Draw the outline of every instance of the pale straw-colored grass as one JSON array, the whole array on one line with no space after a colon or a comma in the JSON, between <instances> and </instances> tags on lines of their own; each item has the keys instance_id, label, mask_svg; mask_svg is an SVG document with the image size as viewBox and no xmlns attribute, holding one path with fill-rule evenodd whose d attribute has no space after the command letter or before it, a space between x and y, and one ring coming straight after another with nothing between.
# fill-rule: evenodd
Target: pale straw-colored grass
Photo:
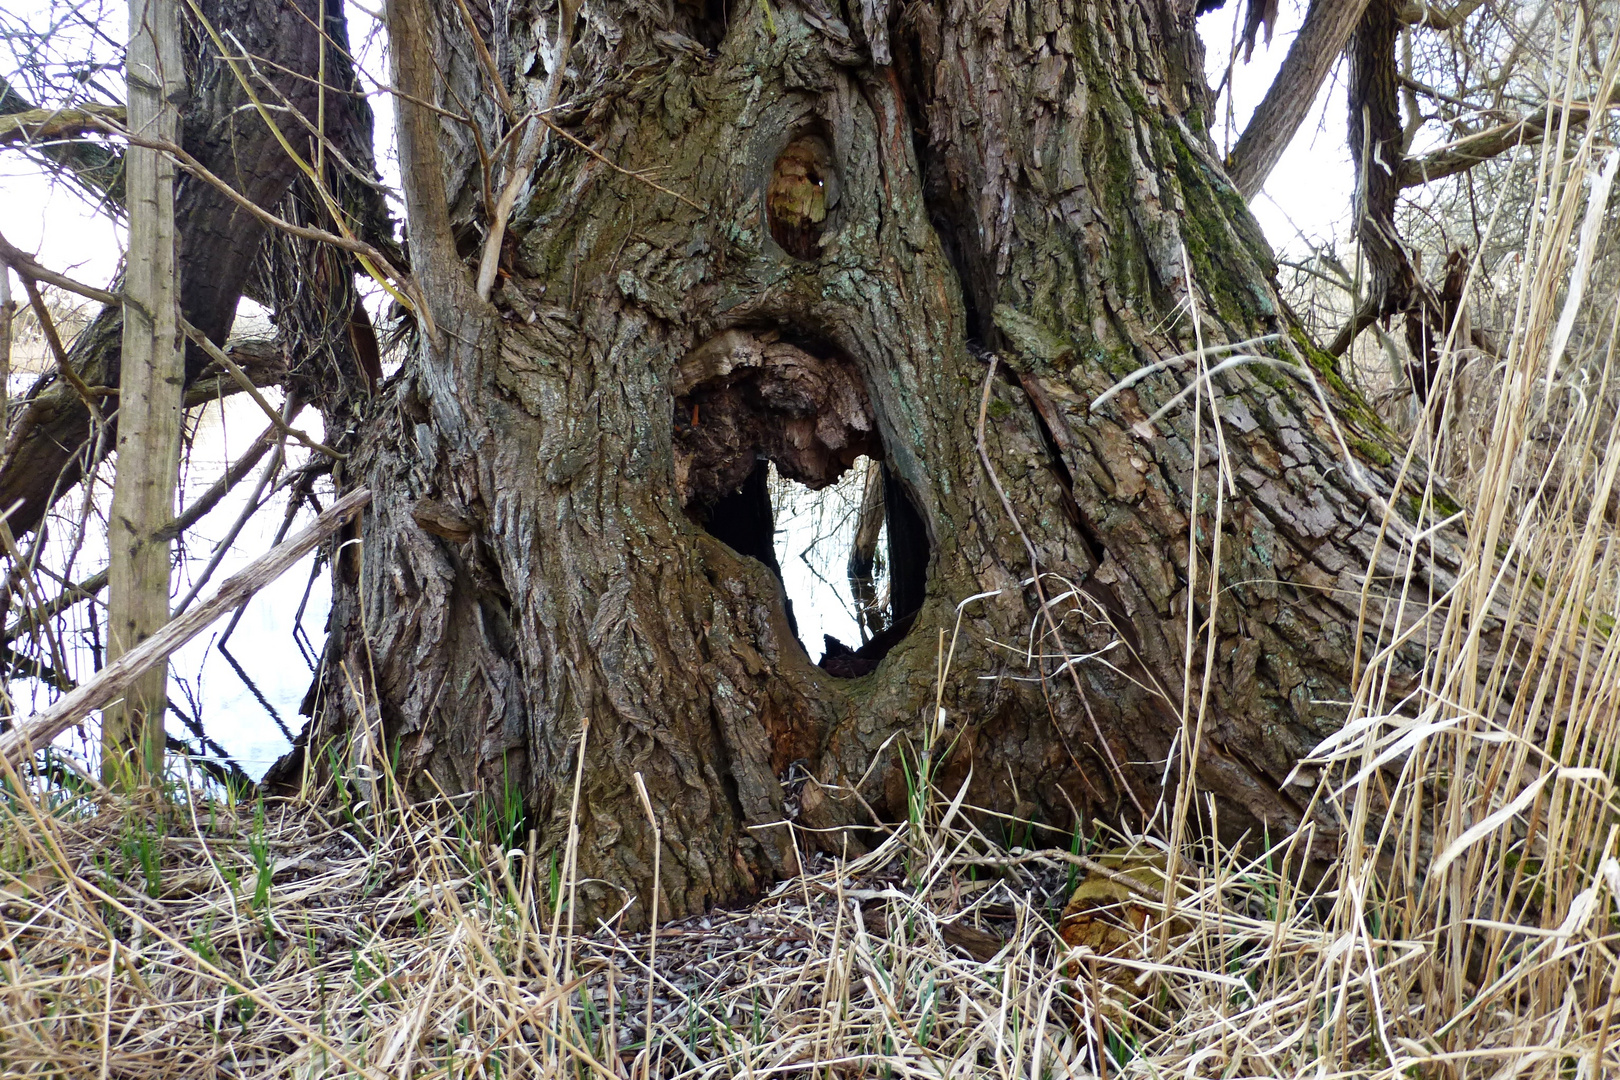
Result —
<instances>
[{"instance_id":1,"label":"pale straw-colored grass","mask_svg":"<svg viewBox=\"0 0 1620 1080\"><path fill-rule=\"evenodd\" d=\"M11 778L0 802L0 1074L35 1077L928 1077L1594 1077L1620 1075L1620 804L1614 786L1620 764L1620 554L1614 518L1620 469L1615 216L1590 198L1614 150L1578 128L1527 157L1542 208L1523 228L1525 261L1512 326L1494 357L1452 343L1451 364L1467 376L1435 401L1440 421L1421 423L1404 475L1424 510L1417 525L1386 520L1377 564L1422 569L1423 592L1368 575L1366 629L1347 726L1300 769L1298 795L1338 829L1336 862L1301 885L1298 836L1236 852L1213 844L1215 807L1184 791L1164 819L1163 839L1044 836L1051 849L1003 849L953 793L918 789L912 817L859 859L807 858L807 871L751 906L630 935L615 920L570 927L571 851L546 864L491 842L511 826L469 799L406 805L388 783L364 782L378 802L354 806L341 782L315 800L236 804L194 778L177 778L165 799L137 803L35 776ZM1077 881L1114 882L1116 898L1091 914L1115 927L1088 947L1064 946L1054 924ZM1162 852L1172 838L1178 849L1128 876L1092 857L1127 842ZM1198 687L1208 644L1188 621L1188 688ZM1201 738L1204 703L1188 689L1184 743ZM1427 660L1416 681L1400 663L1415 647ZM1199 595L1219 599L1219 583L1200 578ZM1186 407L1213 409L1198 386Z\"/></svg>"}]
</instances>

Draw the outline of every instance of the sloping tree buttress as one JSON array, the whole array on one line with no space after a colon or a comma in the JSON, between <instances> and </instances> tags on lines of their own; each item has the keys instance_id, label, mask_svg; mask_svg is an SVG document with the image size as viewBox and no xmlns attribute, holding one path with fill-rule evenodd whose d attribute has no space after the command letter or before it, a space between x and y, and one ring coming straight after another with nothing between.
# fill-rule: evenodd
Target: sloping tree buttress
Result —
<instances>
[{"instance_id":1,"label":"sloping tree buttress","mask_svg":"<svg viewBox=\"0 0 1620 1080\"><path fill-rule=\"evenodd\" d=\"M1067 829L1077 813L1142 827L1180 776L1184 700L1208 702L1197 748L1197 785L1216 796L1222 832L1281 835L1306 812L1282 784L1293 764L1343 719L1364 580L1395 473L1374 422L1289 324L1274 289L1269 251L1209 144L1201 48L1182 0L940 0L847 13L820 0L700 8L593 0L579 15L556 123L592 149L553 134L512 227L492 304L472 291L482 223L474 133L411 101L471 109L486 148L505 130L457 8L395 0L389 4L412 261L432 318L343 474L376 492L358 556L342 558L313 747L341 735L387 748L413 786L520 793L546 845L564 841L582 741L579 870L595 911L647 893L653 842L631 787L640 771L664 822L663 886L672 916L743 895L796 868L797 853L832 833L789 832L788 810L810 829L905 818L907 768L928 740L948 748L937 783L981 806ZM741 484L761 454L815 487L859 453L879 455L927 530L926 591L910 631L869 676L841 680L816 667L790 632L777 576L699 527L711 485ZM560 13L479 9L482 31L520 108L540 95ZM1192 397L1152 425L1148 418L1191 382L1192 364L1174 363L1092 409L1093 399L1140 367L1193 351L1274 334L1256 349L1272 359L1215 375L1220 432L1207 408L1195 447ZM740 441L712 437L715 425L749 426L727 400L775 410ZM1218 529L1221 590L1206 661L1209 573ZM961 630L936 716L936 670L960 614ZM1391 579L1410 573L1396 541L1385 539L1378 567ZM1199 557L1195 590L1185 552L1194 526ZM814 778L785 803L785 777ZM1223 452L1232 487L1216 500Z\"/></svg>"}]
</instances>

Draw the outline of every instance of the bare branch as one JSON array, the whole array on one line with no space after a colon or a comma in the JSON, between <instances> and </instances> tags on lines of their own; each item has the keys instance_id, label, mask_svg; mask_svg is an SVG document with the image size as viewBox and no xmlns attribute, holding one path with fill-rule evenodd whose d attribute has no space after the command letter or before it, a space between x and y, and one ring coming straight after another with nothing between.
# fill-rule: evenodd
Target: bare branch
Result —
<instances>
[{"instance_id":1,"label":"bare branch","mask_svg":"<svg viewBox=\"0 0 1620 1080\"><path fill-rule=\"evenodd\" d=\"M1466 136L1423 156L1404 159L1398 171L1398 183L1403 188L1417 186L1463 172L1484 161L1521 146L1533 145L1543 140L1550 116L1560 116L1566 113L1570 124L1586 123L1594 110L1590 103L1576 102L1566 105L1548 105L1520 119ZM1612 97L1607 107L1613 107L1615 101Z\"/></svg>"},{"instance_id":2,"label":"bare branch","mask_svg":"<svg viewBox=\"0 0 1620 1080\"><path fill-rule=\"evenodd\" d=\"M165 625L52 706L19 723L0 738L0 756L13 767L93 711L114 703L149 667L161 662L227 612L245 604L255 593L278 578L370 501L370 489L361 488L347 495L325 511L304 531L265 554L230 579L207 601Z\"/></svg>"},{"instance_id":3,"label":"bare branch","mask_svg":"<svg viewBox=\"0 0 1620 1080\"><path fill-rule=\"evenodd\" d=\"M1484 4L1485 0L1462 0L1448 7L1438 5L1419 0L1419 2L1410 3L1401 8L1397 17L1403 23L1409 25L1420 25L1442 31L1453 30Z\"/></svg>"},{"instance_id":4,"label":"bare branch","mask_svg":"<svg viewBox=\"0 0 1620 1080\"><path fill-rule=\"evenodd\" d=\"M1369 0L1313 0L1299 33L1262 103L1256 110L1228 158L1227 169L1237 190L1248 200L1256 196L1298 130Z\"/></svg>"},{"instance_id":5,"label":"bare branch","mask_svg":"<svg viewBox=\"0 0 1620 1080\"><path fill-rule=\"evenodd\" d=\"M45 268L26 253L9 243L4 236L0 234L0 262L8 266L22 278L43 282L72 293L110 305L120 305L123 299L117 294L87 285Z\"/></svg>"},{"instance_id":6,"label":"bare branch","mask_svg":"<svg viewBox=\"0 0 1620 1080\"><path fill-rule=\"evenodd\" d=\"M97 398L117 395L117 389L104 386L92 387L86 384L74 369L35 281L31 277L23 276L22 282L43 335L57 364L59 374L77 393L97 423L103 422Z\"/></svg>"},{"instance_id":7,"label":"bare branch","mask_svg":"<svg viewBox=\"0 0 1620 1080\"><path fill-rule=\"evenodd\" d=\"M182 329L186 336L232 376L244 392L248 394L277 428L281 432L296 439L304 445L335 460L344 460L346 456L297 429L292 428L261 395L248 376L225 352L215 345L197 328L182 319Z\"/></svg>"},{"instance_id":8,"label":"bare branch","mask_svg":"<svg viewBox=\"0 0 1620 1080\"><path fill-rule=\"evenodd\" d=\"M48 620L80 602L91 599L107 586L108 572L104 569L81 582L67 586L53 598L23 612L5 630L0 644L9 644L34 626L44 626Z\"/></svg>"},{"instance_id":9,"label":"bare branch","mask_svg":"<svg viewBox=\"0 0 1620 1080\"><path fill-rule=\"evenodd\" d=\"M221 192L263 224L309 242L325 244L348 252L375 265L381 274L399 284L406 295L400 298L419 311L425 320L428 316L419 302L419 291L410 275L397 270L383 253L364 241L317 228L300 226L264 209L238 191L178 145L169 141L143 138L115 125L98 120L105 130L124 138L130 145L159 150L172 155L180 167Z\"/></svg>"},{"instance_id":10,"label":"bare branch","mask_svg":"<svg viewBox=\"0 0 1620 1080\"><path fill-rule=\"evenodd\" d=\"M559 21L552 67L544 87L539 105L534 114L537 123L528 129L520 147L514 168L491 213L492 218L481 257L476 288L479 298L487 301L494 282L507 223L518 196L526 183L544 145L543 132L554 126L544 123L547 113L556 105L571 46L573 21L578 12L579 0L562 0L558 7Z\"/></svg>"},{"instance_id":11,"label":"bare branch","mask_svg":"<svg viewBox=\"0 0 1620 1080\"><path fill-rule=\"evenodd\" d=\"M77 109L35 109L13 114L0 116L0 145L16 143L26 144L44 140L58 140L74 138L92 132L100 134L103 130L96 120L111 120L122 123L126 113L122 107L91 104Z\"/></svg>"}]
</instances>

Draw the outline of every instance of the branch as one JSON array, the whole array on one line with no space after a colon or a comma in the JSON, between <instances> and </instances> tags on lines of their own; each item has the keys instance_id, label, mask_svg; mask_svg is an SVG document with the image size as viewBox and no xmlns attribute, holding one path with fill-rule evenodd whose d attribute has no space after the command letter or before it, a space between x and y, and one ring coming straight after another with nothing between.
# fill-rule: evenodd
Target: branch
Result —
<instances>
[{"instance_id":1,"label":"branch","mask_svg":"<svg viewBox=\"0 0 1620 1080\"><path fill-rule=\"evenodd\" d=\"M287 380L289 374L286 351L273 340L260 338L233 338L224 345L225 352L243 369L254 387L280 386ZM191 409L240 393L241 389L234 376L210 366L185 388L184 408Z\"/></svg>"},{"instance_id":2,"label":"branch","mask_svg":"<svg viewBox=\"0 0 1620 1080\"><path fill-rule=\"evenodd\" d=\"M1227 171L1237 189L1247 201L1256 197L1313 105L1317 95L1370 0L1313 0L1302 26L1273 83L1228 157Z\"/></svg>"},{"instance_id":3,"label":"branch","mask_svg":"<svg viewBox=\"0 0 1620 1080\"><path fill-rule=\"evenodd\" d=\"M370 501L371 492L363 487L344 497L323 513L306 530L267 553L226 581L209 601L176 618L47 709L21 722L0 738L0 757L14 767L93 711L114 703L149 667L161 662L227 612L245 604L255 593L278 578Z\"/></svg>"},{"instance_id":4,"label":"branch","mask_svg":"<svg viewBox=\"0 0 1620 1080\"><path fill-rule=\"evenodd\" d=\"M1566 105L1550 104L1520 119L1463 137L1423 156L1403 160L1396 175L1401 188L1417 186L1463 172L1484 161L1521 146L1533 145L1544 139L1549 118L1566 112L1571 124L1584 123L1595 109L1590 103L1576 102ZM1614 105L1617 99L1612 95L1605 108Z\"/></svg>"},{"instance_id":5,"label":"branch","mask_svg":"<svg viewBox=\"0 0 1620 1080\"><path fill-rule=\"evenodd\" d=\"M73 140L48 142L31 148L60 169L66 177L79 186L96 201L106 199L121 209L124 199L122 176L122 157L114 148L95 142ZM4 77L0 75L0 116L37 113L45 116L62 111L39 109L15 90ZM83 115L112 115L102 111L112 107L89 104L75 111Z\"/></svg>"},{"instance_id":6,"label":"branch","mask_svg":"<svg viewBox=\"0 0 1620 1080\"><path fill-rule=\"evenodd\" d=\"M29 144L37 141L70 139L92 132L99 134L105 130L97 120L110 120L121 123L125 118L125 110L121 107L91 104L79 109L34 109L18 113L0 116L0 145L15 143Z\"/></svg>"},{"instance_id":7,"label":"branch","mask_svg":"<svg viewBox=\"0 0 1620 1080\"><path fill-rule=\"evenodd\" d=\"M74 369L35 281L30 277L22 276L22 282L30 303L50 351L55 359L61 376L76 392L91 415L97 423L105 422L96 398L116 395L116 389L109 387L92 387L86 384Z\"/></svg>"},{"instance_id":8,"label":"branch","mask_svg":"<svg viewBox=\"0 0 1620 1080\"><path fill-rule=\"evenodd\" d=\"M20 614L5 630L0 644L9 645L32 627L43 626L45 622L71 607L85 600L94 598L108 583L108 571L104 569L82 582L70 585L53 598Z\"/></svg>"},{"instance_id":9,"label":"branch","mask_svg":"<svg viewBox=\"0 0 1620 1080\"><path fill-rule=\"evenodd\" d=\"M279 428L273 424L262 433L236 461L232 463L220 477L180 515L159 531L158 536L163 539L172 540L177 538L216 506L227 493L232 490L279 440Z\"/></svg>"},{"instance_id":10,"label":"branch","mask_svg":"<svg viewBox=\"0 0 1620 1080\"><path fill-rule=\"evenodd\" d=\"M243 390L248 393L277 429L308 447L336 460L344 460L347 456L316 440L300 430L292 428L280 414L264 399L245 371L198 329L182 318L181 324L184 334L208 356L226 370Z\"/></svg>"},{"instance_id":11,"label":"branch","mask_svg":"<svg viewBox=\"0 0 1620 1080\"><path fill-rule=\"evenodd\" d=\"M40 281L72 293L107 304L117 305L122 303L121 297L114 293L84 284L45 268L25 252L10 243L0 234L0 263L6 264L22 278Z\"/></svg>"},{"instance_id":12,"label":"branch","mask_svg":"<svg viewBox=\"0 0 1620 1080\"><path fill-rule=\"evenodd\" d=\"M1429 3L1424 0L1410 3L1401 8L1397 16L1400 22L1409 25L1421 25L1441 31L1451 30L1462 23L1465 19L1484 4L1485 0L1462 0L1448 8Z\"/></svg>"},{"instance_id":13,"label":"branch","mask_svg":"<svg viewBox=\"0 0 1620 1080\"><path fill-rule=\"evenodd\" d=\"M520 191L527 182L545 144L542 134L551 126L537 123L525 133L513 170L492 211L492 218L480 261L476 290L480 300L488 300L497 272L506 226ZM555 107L567 66L571 44L573 23L579 8L579 0L562 0L559 4L559 21L552 65L534 116L542 122L549 111Z\"/></svg>"},{"instance_id":14,"label":"branch","mask_svg":"<svg viewBox=\"0 0 1620 1080\"><path fill-rule=\"evenodd\" d=\"M264 225L309 242L328 245L350 253L364 262L369 261L377 268L380 275L397 283L405 295L395 292L386 280L380 282L410 309L418 310L425 321L430 321L420 300L420 292L411 276L396 269L383 253L364 241L317 228L298 225L264 209L237 190L177 144L166 140L144 138L108 122L97 120L98 124L106 131L122 138L133 146L159 150L170 154L181 168L218 190Z\"/></svg>"}]
</instances>

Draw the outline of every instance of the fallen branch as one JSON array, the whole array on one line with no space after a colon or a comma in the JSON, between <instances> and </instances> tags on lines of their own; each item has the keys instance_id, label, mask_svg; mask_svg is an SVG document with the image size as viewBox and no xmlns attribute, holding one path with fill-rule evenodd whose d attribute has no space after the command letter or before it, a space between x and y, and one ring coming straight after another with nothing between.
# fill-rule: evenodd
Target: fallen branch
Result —
<instances>
[{"instance_id":1,"label":"fallen branch","mask_svg":"<svg viewBox=\"0 0 1620 1080\"><path fill-rule=\"evenodd\" d=\"M0 757L15 767L63 731L84 719L92 711L105 707L121 697L140 676L203 631L222 615L244 604L255 593L276 579L371 500L371 492L363 487L347 495L325 511L305 530L278 546L226 581L209 600L176 618L47 709L22 722L0 738Z\"/></svg>"}]
</instances>

